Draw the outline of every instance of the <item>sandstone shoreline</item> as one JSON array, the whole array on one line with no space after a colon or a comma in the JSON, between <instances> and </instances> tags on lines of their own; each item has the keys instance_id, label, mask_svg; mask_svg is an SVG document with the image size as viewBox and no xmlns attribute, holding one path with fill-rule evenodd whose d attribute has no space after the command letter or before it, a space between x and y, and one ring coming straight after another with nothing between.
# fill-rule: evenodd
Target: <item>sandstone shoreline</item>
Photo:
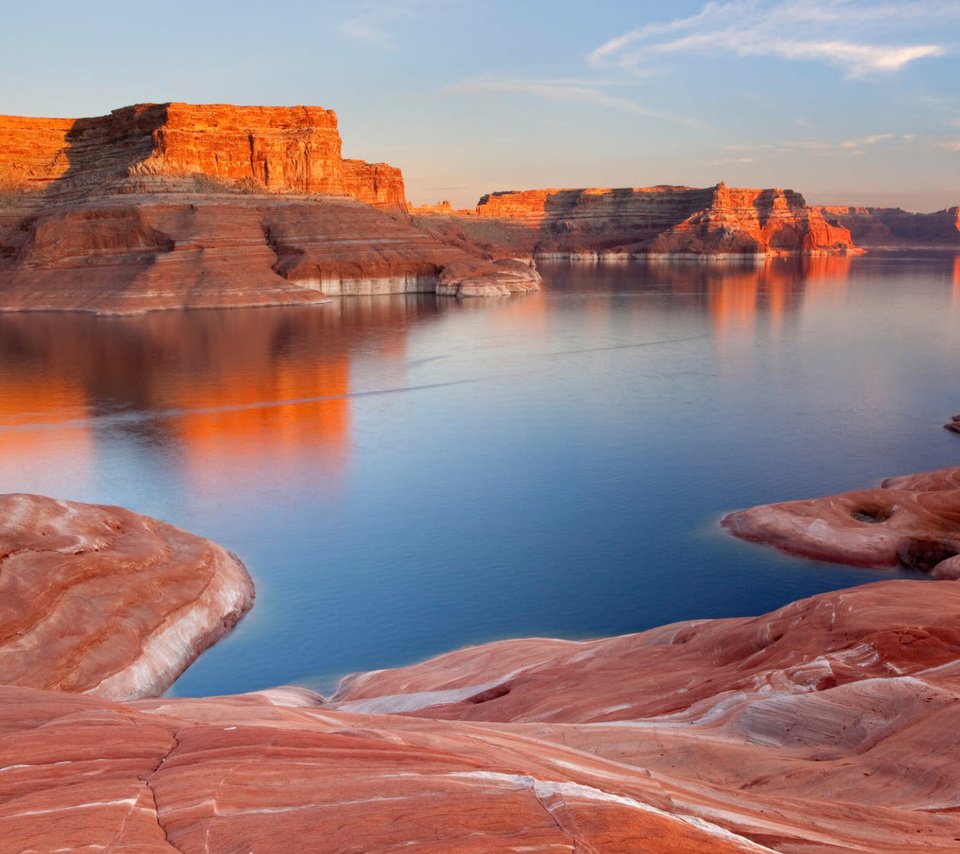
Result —
<instances>
[{"instance_id":1,"label":"sandstone shoreline","mask_svg":"<svg viewBox=\"0 0 960 854\"><path fill-rule=\"evenodd\" d=\"M3 672L0 700L0 821L10 850L96 847L160 852L282 850L292 842L309 851L380 850L412 846L419 851L573 850L683 852L863 852L954 851L960 836L960 748L954 736L960 717L960 588L953 581L886 580L800 600L761 617L686 621L637 634L582 642L529 638L462 649L410 667L354 675L328 700L302 688L280 688L231 697L130 699L164 690L163 680L122 693L104 689L117 667L102 656L117 647L117 626L128 628L127 603L90 612L63 605L75 592L88 609L94 583L159 608L148 622L156 627L192 604L168 598L174 592L197 603L196 570L223 577L247 608L253 592L239 562L209 542L125 511L26 496L7 496L0 585L41 604L37 612L11 607L13 648L63 611L99 640L75 679L76 653L47 643L35 644L28 683ZM907 517L889 525L896 533L956 535L957 468L890 480L885 487L823 500L847 518L867 501L893 500L898 507L913 495ZM34 595L41 578L61 588L52 612ZM864 529L859 548L872 536L887 549L880 522L853 519ZM159 600L144 595L143 573L149 571L166 592ZM234 611L212 611L225 630Z\"/></svg>"}]
</instances>

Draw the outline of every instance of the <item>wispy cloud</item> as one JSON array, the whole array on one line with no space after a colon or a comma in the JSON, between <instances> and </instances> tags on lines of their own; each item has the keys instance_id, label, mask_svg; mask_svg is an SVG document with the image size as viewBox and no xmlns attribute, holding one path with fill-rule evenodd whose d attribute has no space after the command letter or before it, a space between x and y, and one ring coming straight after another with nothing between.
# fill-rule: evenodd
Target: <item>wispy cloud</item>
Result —
<instances>
[{"instance_id":1,"label":"wispy cloud","mask_svg":"<svg viewBox=\"0 0 960 854\"><path fill-rule=\"evenodd\" d=\"M717 159L712 162L712 165L716 166L749 164L754 162L754 157L733 157L731 158L723 158Z\"/></svg>"},{"instance_id":2,"label":"wispy cloud","mask_svg":"<svg viewBox=\"0 0 960 854\"><path fill-rule=\"evenodd\" d=\"M960 140L950 140L938 143L938 147L951 151L960 153Z\"/></svg>"},{"instance_id":3,"label":"wispy cloud","mask_svg":"<svg viewBox=\"0 0 960 854\"><path fill-rule=\"evenodd\" d=\"M349 40L375 46L381 49L392 51L398 49L392 27L399 21L415 16L421 4L415 0L408 2L369 2L358 5L354 14L340 21L338 31Z\"/></svg>"},{"instance_id":4,"label":"wispy cloud","mask_svg":"<svg viewBox=\"0 0 960 854\"><path fill-rule=\"evenodd\" d=\"M529 79L483 75L469 78L444 86L444 92L465 93L494 92L532 96L546 100L560 102L577 102L595 105L627 113L672 121L699 128L702 124L686 117L673 115L651 109L633 99L606 91L607 84L590 80L550 79Z\"/></svg>"},{"instance_id":5,"label":"wispy cloud","mask_svg":"<svg viewBox=\"0 0 960 854\"><path fill-rule=\"evenodd\" d=\"M881 144L901 142L912 143L918 138L916 134L879 133L860 137L835 140L809 139L785 140L774 143L763 143L751 145L726 145L726 151L759 154L794 154L801 153L818 156L856 156L864 154L870 148Z\"/></svg>"},{"instance_id":6,"label":"wispy cloud","mask_svg":"<svg viewBox=\"0 0 960 854\"><path fill-rule=\"evenodd\" d=\"M917 0L903 3L865 2L861 0L818 0L781 0L772 4L753 0L731 0L727 2L707 2L697 14L664 22L650 23L610 39L589 54L588 59L594 66L613 66L629 70L643 69L671 54L710 53L744 56L776 56L787 60L825 62L842 68L850 77L897 71L918 60L944 55L946 46L926 40L905 39L905 33L928 26L930 21L960 20L960 5L952 0Z\"/></svg>"}]
</instances>

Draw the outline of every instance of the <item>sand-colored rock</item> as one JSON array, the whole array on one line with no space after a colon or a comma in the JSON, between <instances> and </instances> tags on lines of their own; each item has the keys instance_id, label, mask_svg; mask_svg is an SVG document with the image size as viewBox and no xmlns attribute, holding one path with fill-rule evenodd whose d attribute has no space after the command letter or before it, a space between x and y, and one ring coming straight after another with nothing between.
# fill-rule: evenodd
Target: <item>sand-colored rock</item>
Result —
<instances>
[{"instance_id":1,"label":"sand-colored rock","mask_svg":"<svg viewBox=\"0 0 960 854\"><path fill-rule=\"evenodd\" d=\"M418 292L475 297L537 290L540 277L532 267L512 276L492 263L498 256L469 243L455 244L417 228L407 217L402 175L394 166L343 159L335 113L316 107L241 107L171 103L135 105L98 118L70 120L0 117L0 310L84 310L107 314L127 314L159 309L319 303L328 295Z\"/></svg>"},{"instance_id":2,"label":"sand-colored rock","mask_svg":"<svg viewBox=\"0 0 960 854\"><path fill-rule=\"evenodd\" d=\"M166 524L121 508L82 504L29 495L0 495L0 684L53 689L120 700L159 695L204 650L228 632L253 603L253 585L242 564L219 546Z\"/></svg>"},{"instance_id":3,"label":"sand-colored rock","mask_svg":"<svg viewBox=\"0 0 960 854\"><path fill-rule=\"evenodd\" d=\"M722 520L723 526L736 536L806 557L846 564L879 568L901 565L943 578L960 578L960 466L919 474L887 479L877 488L858 490L827 497L759 506L730 514Z\"/></svg>"},{"instance_id":4,"label":"sand-colored rock","mask_svg":"<svg viewBox=\"0 0 960 854\"><path fill-rule=\"evenodd\" d=\"M704 189L675 186L614 189L602 188L533 190L496 192L482 197L473 216L447 210L415 209L415 221L443 236L473 240L479 245L535 254L545 258L558 257L585 260L622 260L647 255L696 256L739 256L803 254L843 254L859 252L846 229L828 222L795 191L775 189L735 189L722 184Z\"/></svg>"}]
</instances>

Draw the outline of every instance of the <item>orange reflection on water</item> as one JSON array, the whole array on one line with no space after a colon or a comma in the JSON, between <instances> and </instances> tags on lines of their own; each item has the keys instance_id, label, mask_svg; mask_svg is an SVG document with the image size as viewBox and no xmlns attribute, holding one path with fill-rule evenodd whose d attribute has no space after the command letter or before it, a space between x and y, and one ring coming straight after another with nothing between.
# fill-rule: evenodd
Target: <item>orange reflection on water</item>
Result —
<instances>
[{"instance_id":1,"label":"orange reflection on water","mask_svg":"<svg viewBox=\"0 0 960 854\"><path fill-rule=\"evenodd\" d=\"M80 494L90 484L94 469L94 443L88 420L89 410L84 389L75 377L51 376L40 370L28 370L0 373L0 492L42 490L66 497ZM67 483L59 479L53 490L42 484L34 485L30 478L32 467L42 467L47 459L62 457L69 458L71 475Z\"/></svg>"},{"instance_id":2,"label":"orange reflection on water","mask_svg":"<svg viewBox=\"0 0 960 854\"><path fill-rule=\"evenodd\" d=\"M953 306L960 306L960 255L957 255L954 260L952 281L953 283Z\"/></svg>"},{"instance_id":3,"label":"orange reflection on water","mask_svg":"<svg viewBox=\"0 0 960 854\"><path fill-rule=\"evenodd\" d=\"M124 319L71 315L7 315L0 317L0 471L7 489L21 488L17 473L49 445L90 471L97 469L98 436L120 432L163 452L170 464L166 468L200 493L246 486L254 463L283 467L293 475L335 482L349 459L351 444L351 366L355 350L397 366L389 383L404 384L408 325L437 312L435 302L383 297L350 299L305 309L169 312Z\"/></svg>"}]
</instances>

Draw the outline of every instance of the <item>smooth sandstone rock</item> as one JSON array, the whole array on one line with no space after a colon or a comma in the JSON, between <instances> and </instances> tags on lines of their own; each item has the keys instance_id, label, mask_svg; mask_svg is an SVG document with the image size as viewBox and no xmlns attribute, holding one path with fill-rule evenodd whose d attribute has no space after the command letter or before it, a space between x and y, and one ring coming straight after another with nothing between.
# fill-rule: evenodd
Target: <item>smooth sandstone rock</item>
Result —
<instances>
[{"instance_id":1,"label":"smooth sandstone rock","mask_svg":"<svg viewBox=\"0 0 960 854\"><path fill-rule=\"evenodd\" d=\"M823 498L764 505L730 514L721 521L724 527L738 537L772 546L797 555L845 564L873 567L889 567L901 565L941 577L954 577L960 574L957 557L960 552L960 466L919 474L887 479L877 488L849 492Z\"/></svg>"},{"instance_id":2,"label":"smooth sandstone rock","mask_svg":"<svg viewBox=\"0 0 960 854\"><path fill-rule=\"evenodd\" d=\"M349 680L330 704L304 689L287 688L234 697L142 700L123 706L91 698L8 687L0 688L0 821L12 850L92 847L185 852L270 850L381 851L404 848L422 851L874 852L955 851L960 832L957 726L960 722L960 584L894 580L814 597L759 618L686 622L636 635L580 643L536 638L465 649L410 668L366 674Z\"/></svg>"},{"instance_id":3,"label":"smooth sandstone rock","mask_svg":"<svg viewBox=\"0 0 960 854\"><path fill-rule=\"evenodd\" d=\"M0 684L46 688L119 700L162 694L202 651L226 634L253 604L254 586L240 561L212 542L125 509L61 501L30 495L0 495Z\"/></svg>"}]
</instances>

